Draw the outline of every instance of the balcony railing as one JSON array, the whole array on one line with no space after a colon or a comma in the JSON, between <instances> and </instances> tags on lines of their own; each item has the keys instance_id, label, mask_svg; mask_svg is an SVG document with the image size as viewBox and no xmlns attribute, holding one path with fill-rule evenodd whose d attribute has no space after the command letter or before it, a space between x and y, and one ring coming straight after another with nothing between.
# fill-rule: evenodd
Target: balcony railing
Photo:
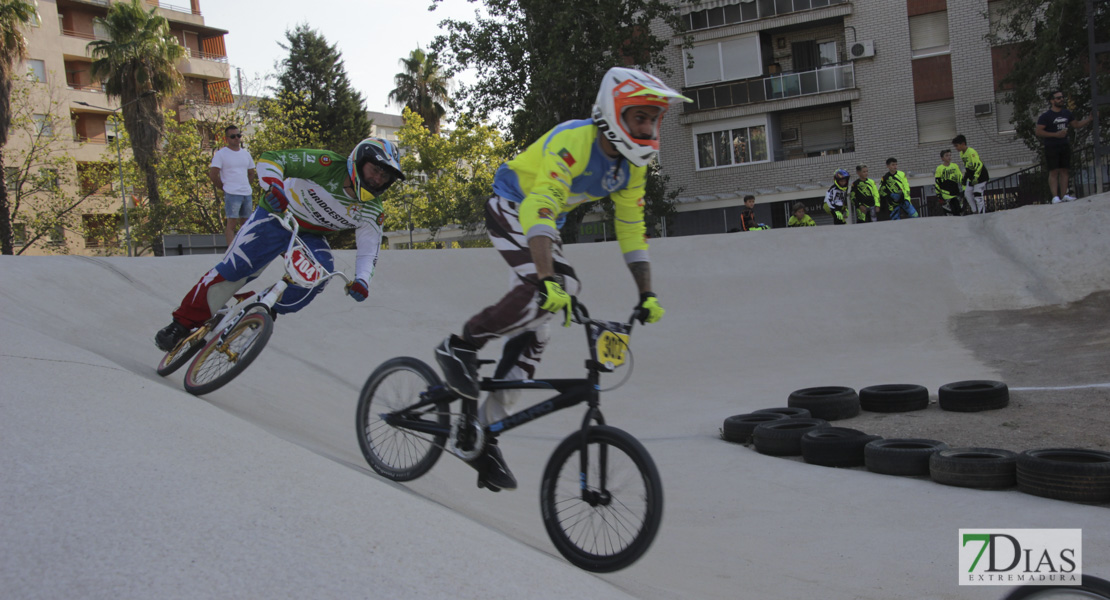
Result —
<instances>
[{"instance_id":1,"label":"balcony railing","mask_svg":"<svg viewBox=\"0 0 1110 600\"><path fill-rule=\"evenodd\" d=\"M70 37L75 37L90 40L106 40L111 39L105 35L99 35L92 33L82 32L63 28L61 31L62 35Z\"/></svg>"},{"instance_id":2,"label":"balcony railing","mask_svg":"<svg viewBox=\"0 0 1110 600\"><path fill-rule=\"evenodd\" d=\"M220 55L198 51L194 51L186 47L185 50L187 58L192 58L209 61L223 63L227 63L229 58L225 55Z\"/></svg>"},{"instance_id":3,"label":"balcony railing","mask_svg":"<svg viewBox=\"0 0 1110 600\"><path fill-rule=\"evenodd\" d=\"M698 30L762 19L840 4L845 4L849 0L756 0L737 4L691 12L686 17L688 27L692 30Z\"/></svg>"},{"instance_id":4,"label":"balcony railing","mask_svg":"<svg viewBox=\"0 0 1110 600\"><path fill-rule=\"evenodd\" d=\"M199 10L194 11L191 7L183 7L171 4L165 2L148 0L148 3L163 9L189 14L199 15L201 14Z\"/></svg>"},{"instance_id":5,"label":"balcony railing","mask_svg":"<svg viewBox=\"0 0 1110 600\"><path fill-rule=\"evenodd\" d=\"M103 93L103 88L102 84L98 82L94 83L79 83L67 82L67 86L69 89L89 92L98 93Z\"/></svg>"},{"instance_id":6,"label":"balcony railing","mask_svg":"<svg viewBox=\"0 0 1110 600\"><path fill-rule=\"evenodd\" d=\"M693 99L693 103L684 104L684 109L686 113L800 96L826 93L855 87L853 63L841 63L806 72L780 74L734 82L716 84L684 90L684 94Z\"/></svg>"}]
</instances>

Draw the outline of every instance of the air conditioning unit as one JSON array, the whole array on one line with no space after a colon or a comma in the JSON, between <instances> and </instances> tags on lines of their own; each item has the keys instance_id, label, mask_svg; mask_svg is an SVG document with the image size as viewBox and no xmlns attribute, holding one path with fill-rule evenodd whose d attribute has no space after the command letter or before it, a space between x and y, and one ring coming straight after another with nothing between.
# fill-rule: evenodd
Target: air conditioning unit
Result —
<instances>
[{"instance_id":1,"label":"air conditioning unit","mask_svg":"<svg viewBox=\"0 0 1110 600\"><path fill-rule=\"evenodd\" d=\"M850 124L853 122L851 109L848 105L842 108L842 124Z\"/></svg>"},{"instance_id":2,"label":"air conditioning unit","mask_svg":"<svg viewBox=\"0 0 1110 600\"><path fill-rule=\"evenodd\" d=\"M849 47L849 59L854 60L864 58L872 57L875 55L874 42L869 40L852 43Z\"/></svg>"},{"instance_id":3,"label":"air conditioning unit","mask_svg":"<svg viewBox=\"0 0 1110 600\"><path fill-rule=\"evenodd\" d=\"M974 105L974 112L975 116L984 116L992 114L992 103L987 103Z\"/></svg>"}]
</instances>

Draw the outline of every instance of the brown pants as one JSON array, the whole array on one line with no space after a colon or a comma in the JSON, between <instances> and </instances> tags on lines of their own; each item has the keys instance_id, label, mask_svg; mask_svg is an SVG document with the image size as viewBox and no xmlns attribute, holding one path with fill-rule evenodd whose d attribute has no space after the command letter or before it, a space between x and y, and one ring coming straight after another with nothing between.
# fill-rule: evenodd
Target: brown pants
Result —
<instances>
[{"instance_id":1,"label":"brown pants","mask_svg":"<svg viewBox=\"0 0 1110 600\"><path fill-rule=\"evenodd\" d=\"M463 328L463 339L479 348L494 338L508 337L495 377L513 379L532 378L549 336L548 323L556 315L540 309L538 303L540 288L530 250L519 220L518 205L507 199L495 196L486 203L486 224L489 238L511 269L509 292L498 301L472 317ZM564 258L561 240L556 240L552 248L555 272L567 293L573 296L579 293L580 285L573 268Z\"/></svg>"}]
</instances>

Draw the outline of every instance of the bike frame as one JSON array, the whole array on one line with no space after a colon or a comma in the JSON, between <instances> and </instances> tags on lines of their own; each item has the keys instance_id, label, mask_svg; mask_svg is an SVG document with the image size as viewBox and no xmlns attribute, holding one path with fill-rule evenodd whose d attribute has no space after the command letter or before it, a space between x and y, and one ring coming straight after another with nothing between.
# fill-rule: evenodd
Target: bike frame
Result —
<instances>
[{"instance_id":1,"label":"bike frame","mask_svg":"<svg viewBox=\"0 0 1110 600\"><path fill-rule=\"evenodd\" d=\"M220 332L221 338L227 334L235 323L250 309L263 304L269 310L278 302L286 289L292 284L311 289L321 285L333 277L338 277L350 284L350 279L340 271L330 272L319 263L299 237L299 224L292 213L287 212L274 218L291 234L289 243L283 255L286 274L271 286L236 305L243 307L235 311L230 310L212 330Z\"/></svg>"},{"instance_id":2,"label":"bike frame","mask_svg":"<svg viewBox=\"0 0 1110 600\"><path fill-rule=\"evenodd\" d=\"M586 363L588 377L574 379L510 380L483 378L480 383L480 389L485 391L539 389L553 389L561 393L484 427L485 436L496 437L515 428L557 411L587 402L590 407L583 419L581 431L585 432L591 423L606 424L599 407L600 395L600 373L615 370L598 360L596 348L597 340L605 331L630 334L635 317L624 323L609 322L590 319L584 306L576 303L575 310L576 322L585 325L587 339L592 356ZM421 393L421 401L400 411L383 415L383 420L389 425L438 436L449 436L452 428L418 418L411 418L406 414L414 410L440 403L453 401L460 398L444 386L440 385ZM464 399L462 414L469 419L477 415L476 401Z\"/></svg>"}]
</instances>

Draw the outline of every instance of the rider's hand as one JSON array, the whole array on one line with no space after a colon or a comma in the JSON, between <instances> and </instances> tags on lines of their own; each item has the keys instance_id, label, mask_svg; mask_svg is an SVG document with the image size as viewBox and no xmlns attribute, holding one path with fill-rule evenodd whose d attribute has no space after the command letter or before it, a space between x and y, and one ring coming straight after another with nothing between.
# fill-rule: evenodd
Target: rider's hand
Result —
<instances>
[{"instance_id":1,"label":"rider's hand","mask_svg":"<svg viewBox=\"0 0 1110 600\"><path fill-rule=\"evenodd\" d=\"M368 282L361 279L356 279L348 283L346 287L345 287L347 294L360 303L368 297Z\"/></svg>"},{"instance_id":2,"label":"rider's hand","mask_svg":"<svg viewBox=\"0 0 1110 600\"><path fill-rule=\"evenodd\" d=\"M540 309L553 313L563 311L565 315L564 327L569 327L571 323L571 308L573 299L554 278L548 277L541 281L539 302L540 301Z\"/></svg>"},{"instance_id":3,"label":"rider's hand","mask_svg":"<svg viewBox=\"0 0 1110 600\"><path fill-rule=\"evenodd\" d=\"M641 324L648 323L655 323L665 314L665 310L661 307L656 296L653 292L643 292L641 296L640 302L636 310L636 317Z\"/></svg>"},{"instance_id":4,"label":"rider's hand","mask_svg":"<svg viewBox=\"0 0 1110 600\"><path fill-rule=\"evenodd\" d=\"M279 213L285 212L288 205L288 201L283 192L272 186L266 196L266 201L273 211Z\"/></svg>"}]
</instances>

